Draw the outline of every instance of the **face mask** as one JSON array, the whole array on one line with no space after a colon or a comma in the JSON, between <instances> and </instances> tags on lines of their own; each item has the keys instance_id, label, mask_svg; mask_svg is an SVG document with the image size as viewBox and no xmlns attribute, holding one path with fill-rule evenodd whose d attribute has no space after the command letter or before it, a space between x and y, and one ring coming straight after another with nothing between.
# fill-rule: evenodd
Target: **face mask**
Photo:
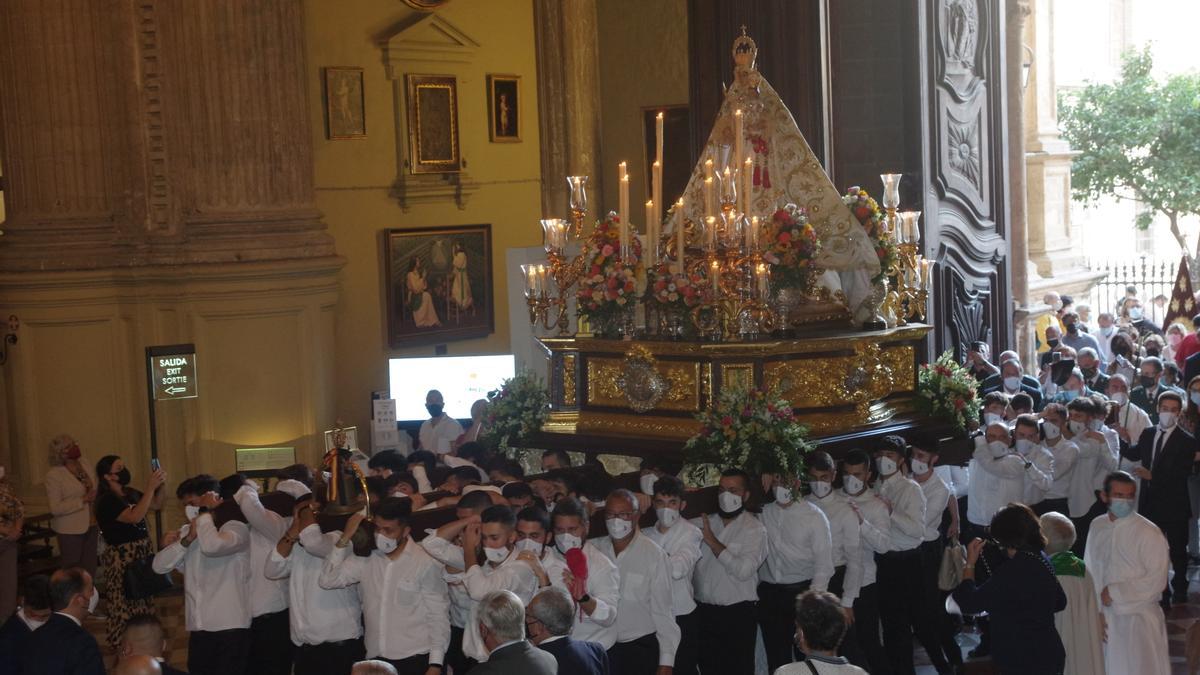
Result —
<instances>
[{"instance_id":1,"label":"face mask","mask_svg":"<svg viewBox=\"0 0 1200 675\"><path fill-rule=\"evenodd\" d=\"M1097 372L1097 368L1084 368L1080 370L1085 377L1085 378L1090 380L1096 376Z\"/></svg>"},{"instance_id":2,"label":"face mask","mask_svg":"<svg viewBox=\"0 0 1200 675\"><path fill-rule=\"evenodd\" d=\"M1161 350L1156 347L1147 347L1146 350L1146 356L1153 356L1157 357L1161 356Z\"/></svg>"},{"instance_id":3,"label":"face mask","mask_svg":"<svg viewBox=\"0 0 1200 675\"><path fill-rule=\"evenodd\" d=\"M649 495L652 495L654 486L658 479L657 475L651 473L640 476L639 481L642 493Z\"/></svg>"},{"instance_id":4,"label":"face mask","mask_svg":"<svg viewBox=\"0 0 1200 675\"><path fill-rule=\"evenodd\" d=\"M998 458L1008 454L1009 446L1002 441L990 441L988 446L994 457Z\"/></svg>"},{"instance_id":5,"label":"face mask","mask_svg":"<svg viewBox=\"0 0 1200 675\"><path fill-rule=\"evenodd\" d=\"M98 604L99 598L99 594L97 590L93 587L93 592L89 599L88 606L88 614L93 614L95 611Z\"/></svg>"},{"instance_id":6,"label":"face mask","mask_svg":"<svg viewBox=\"0 0 1200 675\"><path fill-rule=\"evenodd\" d=\"M1018 452L1022 455L1027 455L1036 447L1036 443L1027 439L1016 439L1015 446Z\"/></svg>"},{"instance_id":7,"label":"face mask","mask_svg":"<svg viewBox=\"0 0 1200 675\"><path fill-rule=\"evenodd\" d=\"M31 619L24 615L22 611L21 617L22 621L26 624L30 631L36 630L46 623L46 620L37 620Z\"/></svg>"},{"instance_id":8,"label":"face mask","mask_svg":"<svg viewBox=\"0 0 1200 675\"><path fill-rule=\"evenodd\" d=\"M844 478L844 489L848 495L855 496L859 494L864 490L865 486L862 480L852 475L846 475Z\"/></svg>"},{"instance_id":9,"label":"face mask","mask_svg":"<svg viewBox=\"0 0 1200 675\"><path fill-rule=\"evenodd\" d=\"M1101 419L1093 419L1088 420L1088 428L1092 431L1100 432L1104 425L1104 421Z\"/></svg>"},{"instance_id":10,"label":"face mask","mask_svg":"<svg viewBox=\"0 0 1200 675\"><path fill-rule=\"evenodd\" d=\"M1079 332L1078 325L1073 323L1066 326L1068 333L1074 335Z\"/></svg>"},{"instance_id":11,"label":"face mask","mask_svg":"<svg viewBox=\"0 0 1200 675\"><path fill-rule=\"evenodd\" d=\"M581 538L569 533L561 533L554 536L555 545L559 552L565 555L568 550L580 548L582 543Z\"/></svg>"},{"instance_id":12,"label":"face mask","mask_svg":"<svg viewBox=\"0 0 1200 675\"><path fill-rule=\"evenodd\" d=\"M1115 331L1115 327L1111 325L1110 326L1100 327L1099 331L1102 336L1107 337L1111 336Z\"/></svg>"},{"instance_id":13,"label":"face mask","mask_svg":"<svg viewBox=\"0 0 1200 675\"><path fill-rule=\"evenodd\" d=\"M897 469L897 465L895 461L887 457L880 456L877 461L877 466L881 475L886 476L892 475Z\"/></svg>"},{"instance_id":14,"label":"face mask","mask_svg":"<svg viewBox=\"0 0 1200 675\"><path fill-rule=\"evenodd\" d=\"M1129 316L1132 321L1140 321L1143 317L1143 310L1139 307L1134 307L1129 310Z\"/></svg>"},{"instance_id":15,"label":"face mask","mask_svg":"<svg viewBox=\"0 0 1200 675\"><path fill-rule=\"evenodd\" d=\"M672 508L664 507L655 510L659 524L660 524L668 528L674 525L680 518L680 514L678 510Z\"/></svg>"},{"instance_id":16,"label":"face mask","mask_svg":"<svg viewBox=\"0 0 1200 675\"><path fill-rule=\"evenodd\" d=\"M1200 406L1200 391L1193 391L1189 393L1189 399L1193 405Z\"/></svg>"},{"instance_id":17,"label":"face mask","mask_svg":"<svg viewBox=\"0 0 1200 675\"><path fill-rule=\"evenodd\" d=\"M924 475L931 469L927 463L916 459L910 460L910 465L913 473L917 475Z\"/></svg>"},{"instance_id":18,"label":"face mask","mask_svg":"<svg viewBox=\"0 0 1200 675\"><path fill-rule=\"evenodd\" d=\"M776 486L774 489L774 495L776 503L786 506L793 501L793 494L791 489L785 486Z\"/></svg>"},{"instance_id":19,"label":"face mask","mask_svg":"<svg viewBox=\"0 0 1200 675\"><path fill-rule=\"evenodd\" d=\"M514 546L514 550L519 551L529 551L540 557L544 550L544 544L538 542L532 539L526 538L517 541Z\"/></svg>"},{"instance_id":20,"label":"face mask","mask_svg":"<svg viewBox=\"0 0 1200 675\"><path fill-rule=\"evenodd\" d=\"M194 520L198 517L199 513L199 507L191 505L185 507L185 516L189 521Z\"/></svg>"},{"instance_id":21,"label":"face mask","mask_svg":"<svg viewBox=\"0 0 1200 675\"><path fill-rule=\"evenodd\" d=\"M1043 422L1042 427L1045 437L1049 440L1054 440L1060 437L1061 431L1057 424L1047 422Z\"/></svg>"},{"instance_id":22,"label":"face mask","mask_svg":"<svg viewBox=\"0 0 1200 675\"><path fill-rule=\"evenodd\" d=\"M1120 406L1125 406L1128 402L1128 395L1124 392L1112 392L1109 397L1112 401L1117 403Z\"/></svg>"},{"instance_id":23,"label":"face mask","mask_svg":"<svg viewBox=\"0 0 1200 675\"><path fill-rule=\"evenodd\" d=\"M718 495L718 501L719 509L725 514L736 512L742 508L743 501L740 496L727 492L723 492Z\"/></svg>"},{"instance_id":24,"label":"face mask","mask_svg":"<svg viewBox=\"0 0 1200 675\"><path fill-rule=\"evenodd\" d=\"M1064 389L1062 393L1065 400L1068 402L1075 400L1080 394L1079 390L1073 389Z\"/></svg>"},{"instance_id":25,"label":"face mask","mask_svg":"<svg viewBox=\"0 0 1200 675\"><path fill-rule=\"evenodd\" d=\"M1003 384L1007 391L1015 391L1020 388L1021 382L1021 378L1017 377L1005 377L1003 380Z\"/></svg>"},{"instance_id":26,"label":"face mask","mask_svg":"<svg viewBox=\"0 0 1200 675\"><path fill-rule=\"evenodd\" d=\"M1115 498L1110 500L1108 511L1118 518L1124 518L1135 512L1135 502L1131 499L1117 499Z\"/></svg>"},{"instance_id":27,"label":"face mask","mask_svg":"<svg viewBox=\"0 0 1200 675\"><path fill-rule=\"evenodd\" d=\"M1173 386L1173 383L1166 378L1163 378L1158 381L1159 386L1165 388Z\"/></svg>"},{"instance_id":28,"label":"face mask","mask_svg":"<svg viewBox=\"0 0 1200 675\"><path fill-rule=\"evenodd\" d=\"M1052 339L1047 339L1047 344L1051 349L1055 348L1060 344L1060 340L1056 338Z\"/></svg>"},{"instance_id":29,"label":"face mask","mask_svg":"<svg viewBox=\"0 0 1200 675\"><path fill-rule=\"evenodd\" d=\"M830 482L822 481L809 481L808 485L811 493L818 498L823 498L832 492L832 485Z\"/></svg>"},{"instance_id":30,"label":"face mask","mask_svg":"<svg viewBox=\"0 0 1200 675\"><path fill-rule=\"evenodd\" d=\"M1148 388L1153 388L1157 383L1157 378L1150 376L1146 376L1142 375L1144 376L1139 376L1139 382L1143 387Z\"/></svg>"},{"instance_id":31,"label":"face mask","mask_svg":"<svg viewBox=\"0 0 1200 675\"><path fill-rule=\"evenodd\" d=\"M989 412L984 414L984 420L985 426L991 424L1002 423L1004 420L1002 415L995 413L991 413Z\"/></svg>"},{"instance_id":32,"label":"face mask","mask_svg":"<svg viewBox=\"0 0 1200 675\"><path fill-rule=\"evenodd\" d=\"M483 549L484 554L487 560L492 563L498 564L504 561L509 556L509 549L506 547L494 548L485 546Z\"/></svg>"},{"instance_id":33,"label":"face mask","mask_svg":"<svg viewBox=\"0 0 1200 675\"><path fill-rule=\"evenodd\" d=\"M622 540L629 536L633 529L633 524L626 520L619 518L609 518L605 520L608 533L613 540Z\"/></svg>"},{"instance_id":34,"label":"face mask","mask_svg":"<svg viewBox=\"0 0 1200 675\"><path fill-rule=\"evenodd\" d=\"M1073 435L1078 435L1083 433L1087 428L1085 423L1074 420L1070 420L1068 423L1068 427Z\"/></svg>"},{"instance_id":35,"label":"face mask","mask_svg":"<svg viewBox=\"0 0 1200 675\"><path fill-rule=\"evenodd\" d=\"M398 541L377 532L375 535L375 542L376 548L386 555L394 551L398 546Z\"/></svg>"},{"instance_id":36,"label":"face mask","mask_svg":"<svg viewBox=\"0 0 1200 675\"><path fill-rule=\"evenodd\" d=\"M1176 422L1176 413L1172 412L1159 412L1159 427L1164 430L1172 428Z\"/></svg>"},{"instance_id":37,"label":"face mask","mask_svg":"<svg viewBox=\"0 0 1200 675\"><path fill-rule=\"evenodd\" d=\"M426 408L432 418L439 417L442 413L444 408L444 404L426 404Z\"/></svg>"},{"instance_id":38,"label":"face mask","mask_svg":"<svg viewBox=\"0 0 1200 675\"><path fill-rule=\"evenodd\" d=\"M117 473L117 479L120 485L125 486L129 484L131 480L131 474L127 468L123 468L120 472Z\"/></svg>"}]
</instances>

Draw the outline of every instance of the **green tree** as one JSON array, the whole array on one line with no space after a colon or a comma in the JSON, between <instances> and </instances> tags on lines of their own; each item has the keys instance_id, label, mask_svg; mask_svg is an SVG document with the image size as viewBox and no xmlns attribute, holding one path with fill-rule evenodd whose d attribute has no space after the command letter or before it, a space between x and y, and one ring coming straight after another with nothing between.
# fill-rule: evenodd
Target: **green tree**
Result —
<instances>
[{"instance_id":1,"label":"green tree","mask_svg":"<svg viewBox=\"0 0 1200 675\"><path fill-rule=\"evenodd\" d=\"M1194 261L1200 256L1200 239L1194 256L1178 224L1182 217L1200 214L1200 75L1193 73L1172 76L1162 81L1156 79L1149 47L1125 54L1119 79L1110 84L1089 83L1082 91L1060 98L1060 126L1073 149L1080 152L1072 167L1073 197L1088 204L1107 196L1138 201L1146 207L1136 218L1135 227L1148 229L1156 213L1164 215L1195 277L1200 271Z\"/></svg>"}]
</instances>

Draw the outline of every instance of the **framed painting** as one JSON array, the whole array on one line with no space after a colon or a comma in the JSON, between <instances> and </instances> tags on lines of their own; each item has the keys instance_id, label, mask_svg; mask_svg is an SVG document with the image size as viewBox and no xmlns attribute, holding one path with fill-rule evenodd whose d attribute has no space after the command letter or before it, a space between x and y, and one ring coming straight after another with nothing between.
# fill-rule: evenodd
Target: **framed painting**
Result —
<instances>
[{"instance_id":1,"label":"framed painting","mask_svg":"<svg viewBox=\"0 0 1200 675\"><path fill-rule=\"evenodd\" d=\"M461 153L459 144L457 87L456 78L452 76L424 75L406 74L410 173L414 174L453 173L461 171Z\"/></svg>"},{"instance_id":2,"label":"framed painting","mask_svg":"<svg viewBox=\"0 0 1200 675\"><path fill-rule=\"evenodd\" d=\"M325 93L326 135L329 140L358 139L366 138L363 69L356 67L325 67L323 83Z\"/></svg>"},{"instance_id":3,"label":"framed painting","mask_svg":"<svg viewBox=\"0 0 1200 675\"><path fill-rule=\"evenodd\" d=\"M492 287L491 225L477 225L384 230L384 244L388 345L394 349L410 346L484 337L494 332L494 309Z\"/></svg>"},{"instance_id":4,"label":"framed painting","mask_svg":"<svg viewBox=\"0 0 1200 675\"><path fill-rule=\"evenodd\" d=\"M668 208L684 193L694 163L691 158L689 108L685 105L647 107L642 109L644 141L644 172L647 196L651 189L651 169L656 153L656 117L659 112L664 113L664 158L665 162L663 177L664 218Z\"/></svg>"},{"instance_id":5,"label":"framed painting","mask_svg":"<svg viewBox=\"0 0 1200 675\"><path fill-rule=\"evenodd\" d=\"M489 110L489 136L492 143L521 142L520 76L510 75L488 74L487 79Z\"/></svg>"},{"instance_id":6,"label":"framed painting","mask_svg":"<svg viewBox=\"0 0 1200 675\"><path fill-rule=\"evenodd\" d=\"M404 0L405 4L417 9L425 11L432 11L441 7L448 3L450 0Z\"/></svg>"}]
</instances>

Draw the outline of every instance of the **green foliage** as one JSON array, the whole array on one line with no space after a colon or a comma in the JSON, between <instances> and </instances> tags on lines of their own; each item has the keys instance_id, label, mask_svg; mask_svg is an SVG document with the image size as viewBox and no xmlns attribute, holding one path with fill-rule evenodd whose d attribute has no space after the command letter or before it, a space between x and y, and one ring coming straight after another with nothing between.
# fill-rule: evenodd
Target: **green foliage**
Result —
<instances>
[{"instance_id":1,"label":"green foliage","mask_svg":"<svg viewBox=\"0 0 1200 675\"><path fill-rule=\"evenodd\" d=\"M688 476L693 484L713 484L720 471L730 468L739 468L754 476L779 473L789 478L802 477L805 472L804 456L816 446L808 440L808 428L794 420L792 405L773 393L756 390L731 389L722 393L711 409L695 416L703 425L702 429L685 444L684 459L688 467Z\"/></svg>"},{"instance_id":2,"label":"green foliage","mask_svg":"<svg viewBox=\"0 0 1200 675\"><path fill-rule=\"evenodd\" d=\"M1172 223L1173 233L1183 242L1176 229L1177 219L1182 216L1200 213L1200 74L1173 75L1162 83L1155 79L1152 56L1147 48L1126 53L1120 78L1112 84L1089 84L1076 95L1064 95L1060 102L1060 122L1064 135L1074 149L1081 153L1074 161L1072 172L1074 198L1091 204L1105 196L1138 199L1155 212L1165 214ZM1144 230L1152 222L1153 212L1138 215L1136 226Z\"/></svg>"},{"instance_id":3,"label":"green foliage","mask_svg":"<svg viewBox=\"0 0 1200 675\"><path fill-rule=\"evenodd\" d=\"M502 383L501 387L488 393L488 414L483 435L480 440L485 444L515 459L521 459L520 449L534 433L540 431L549 411L549 393L542 380L530 372L522 372Z\"/></svg>"},{"instance_id":4,"label":"green foliage","mask_svg":"<svg viewBox=\"0 0 1200 675\"><path fill-rule=\"evenodd\" d=\"M958 434L962 435L979 423L980 404L977 391L978 383L969 370L954 360L952 352L948 349L935 362L921 366L918 374L917 395L914 401L917 410L928 416L940 418L950 423Z\"/></svg>"}]
</instances>

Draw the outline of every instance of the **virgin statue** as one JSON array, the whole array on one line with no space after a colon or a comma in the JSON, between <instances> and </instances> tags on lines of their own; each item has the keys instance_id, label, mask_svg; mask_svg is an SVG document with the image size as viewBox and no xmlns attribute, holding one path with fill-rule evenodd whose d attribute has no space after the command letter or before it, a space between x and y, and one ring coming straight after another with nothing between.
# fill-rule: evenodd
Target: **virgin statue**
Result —
<instances>
[{"instance_id":1,"label":"virgin statue","mask_svg":"<svg viewBox=\"0 0 1200 675\"><path fill-rule=\"evenodd\" d=\"M878 258L865 230L846 206L800 131L792 115L776 92L756 68L757 46L744 30L733 43L734 76L732 84L727 88L712 131L685 190L682 217L697 223L704 222L705 160L712 160L718 174L727 166L736 169L746 159L732 157L735 140L735 112L741 110L743 119L742 154L753 158L753 185L750 215L767 216L789 203L804 207L819 239L821 247L817 263L825 272L817 282L835 297L842 295L856 324L868 319L874 314L862 304L872 291L869 279L879 271ZM678 211L673 218L673 228L681 223Z\"/></svg>"}]
</instances>

